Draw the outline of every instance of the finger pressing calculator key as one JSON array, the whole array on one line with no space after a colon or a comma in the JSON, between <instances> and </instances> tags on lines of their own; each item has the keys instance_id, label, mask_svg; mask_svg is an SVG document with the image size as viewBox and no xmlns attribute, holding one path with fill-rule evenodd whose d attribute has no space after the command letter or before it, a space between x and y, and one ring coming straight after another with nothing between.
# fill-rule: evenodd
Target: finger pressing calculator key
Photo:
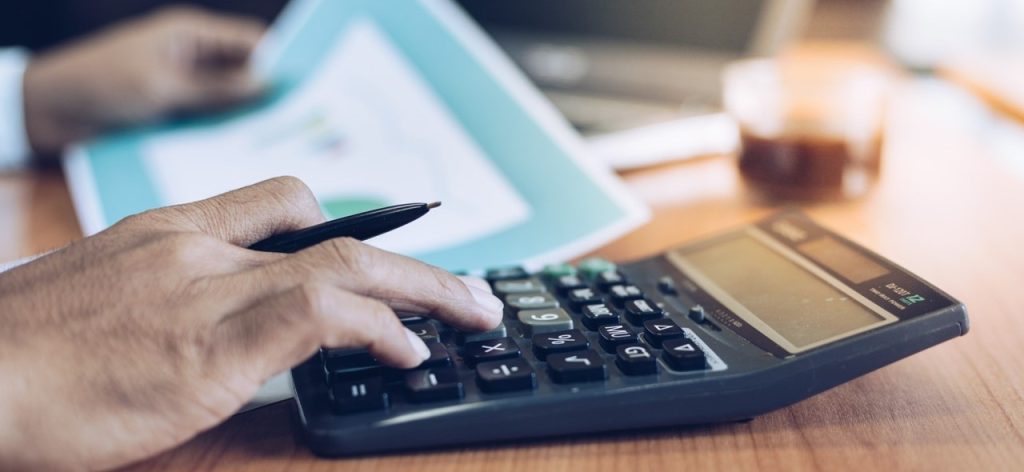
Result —
<instances>
[{"instance_id":1,"label":"finger pressing calculator key","mask_svg":"<svg viewBox=\"0 0 1024 472\"><path fill-rule=\"evenodd\" d=\"M291 371L304 435L316 454L335 456L513 440L524 437L579 434L603 430L744 420L830 388L928 346L963 333L968 324L963 305L895 265L802 218L785 214L713 239L678 248L648 259L619 265L598 259L586 260L578 270L570 265L551 266L538 275L516 266L488 271L489 281L506 304L502 327L486 332L461 332L425 315L400 315L408 328L426 341L431 357L413 369L399 370L380 363L365 349L325 349ZM610 411L628 411L608 421L601 416Z\"/></svg>"}]
</instances>

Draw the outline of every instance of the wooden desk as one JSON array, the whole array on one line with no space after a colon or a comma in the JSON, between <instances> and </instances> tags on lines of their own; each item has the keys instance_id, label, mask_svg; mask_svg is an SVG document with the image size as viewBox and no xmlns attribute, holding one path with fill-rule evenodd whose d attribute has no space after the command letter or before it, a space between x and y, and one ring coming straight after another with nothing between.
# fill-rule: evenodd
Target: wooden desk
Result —
<instances>
[{"instance_id":1,"label":"wooden desk","mask_svg":"<svg viewBox=\"0 0 1024 472\"><path fill-rule=\"evenodd\" d=\"M495 472L513 470L733 470L737 469L984 470L1021 468L1024 463L1024 315L1024 302L1020 297L1024 281L1024 175L993 151L984 124L964 118L957 93L932 82L919 82L909 87L895 106L886 149L883 177L871 195L861 201L825 203L804 207L817 220L904 265L966 302L972 317L971 333L810 399L746 423L573 437L423 453L329 461L316 460L297 439L291 424L290 404L279 404L236 417L180 447L139 465L138 469L351 470L454 470ZM652 254L685 241L761 217L777 207L747 198L728 158L713 158L627 174L627 183L655 209L652 223L597 253L615 260L626 260ZM13 257L52 248L79 236L65 187L58 173L0 177L0 256Z\"/></svg>"}]
</instances>

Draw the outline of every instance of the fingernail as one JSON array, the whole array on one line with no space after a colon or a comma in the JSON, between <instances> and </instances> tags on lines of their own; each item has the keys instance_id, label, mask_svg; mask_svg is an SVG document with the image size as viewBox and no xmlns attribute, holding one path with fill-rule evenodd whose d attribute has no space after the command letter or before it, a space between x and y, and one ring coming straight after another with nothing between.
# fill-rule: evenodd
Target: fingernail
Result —
<instances>
[{"instance_id":1,"label":"fingernail","mask_svg":"<svg viewBox=\"0 0 1024 472\"><path fill-rule=\"evenodd\" d=\"M501 316L504 306L502 302L489 291L478 288L474 286L468 286L471 293L477 304L490 313L492 313L499 317Z\"/></svg>"},{"instance_id":2,"label":"fingernail","mask_svg":"<svg viewBox=\"0 0 1024 472\"><path fill-rule=\"evenodd\" d=\"M422 339L410 330L406 329L406 335L409 342L412 346L417 352L423 360L429 359L430 355L430 351Z\"/></svg>"},{"instance_id":3,"label":"fingernail","mask_svg":"<svg viewBox=\"0 0 1024 472\"><path fill-rule=\"evenodd\" d=\"M491 292L491 287L489 283L485 280L481 278L472 276L459 276L458 278L465 284L469 287L476 287L486 291L489 293Z\"/></svg>"}]
</instances>

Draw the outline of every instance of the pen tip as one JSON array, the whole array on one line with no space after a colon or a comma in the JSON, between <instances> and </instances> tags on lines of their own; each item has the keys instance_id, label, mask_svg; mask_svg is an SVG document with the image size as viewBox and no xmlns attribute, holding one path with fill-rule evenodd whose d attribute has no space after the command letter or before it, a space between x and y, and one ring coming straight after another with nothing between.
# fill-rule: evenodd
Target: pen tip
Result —
<instances>
[{"instance_id":1,"label":"pen tip","mask_svg":"<svg viewBox=\"0 0 1024 472\"><path fill-rule=\"evenodd\" d=\"M435 201L437 202L428 203L427 206L428 209L433 209L438 207L441 206L441 202L439 201Z\"/></svg>"}]
</instances>

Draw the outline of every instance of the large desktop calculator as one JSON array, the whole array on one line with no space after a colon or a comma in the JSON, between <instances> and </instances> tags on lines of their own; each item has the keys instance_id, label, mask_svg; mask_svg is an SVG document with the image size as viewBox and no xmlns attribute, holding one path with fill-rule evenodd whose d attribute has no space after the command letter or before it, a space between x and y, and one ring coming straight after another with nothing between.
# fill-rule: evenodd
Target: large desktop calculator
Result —
<instances>
[{"instance_id":1,"label":"large desktop calculator","mask_svg":"<svg viewBox=\"0 0 1024 472\"><path fill-rule=\"evenodd\" d=\"M425 317L406 317L402 321L428 343L432 356L418 368L406 371L384 368L364 351L323 350L292 371L301 425L311 449L319 455L334 456L659 426L739 421L794 403L941 342L967 333L968 321L964 305L896 265L819 226L799 213L788 212L716 237L690 244L648 259L620 265L599 259L546 267L536 274L511 266L487 271L486 277L506 305L503 325L485 333L461 333Z\"/></svg>"}]
</instances>

